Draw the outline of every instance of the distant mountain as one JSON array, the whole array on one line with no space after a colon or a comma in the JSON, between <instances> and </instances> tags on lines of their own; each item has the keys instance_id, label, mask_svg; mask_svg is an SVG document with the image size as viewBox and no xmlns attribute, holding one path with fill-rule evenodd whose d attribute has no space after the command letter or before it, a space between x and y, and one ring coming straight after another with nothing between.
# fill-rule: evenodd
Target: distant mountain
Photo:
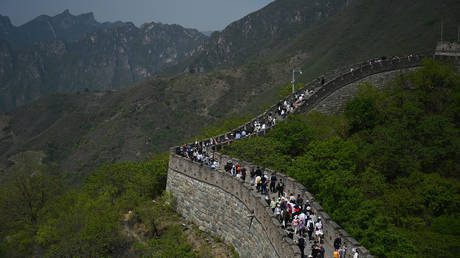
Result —
<instances>
[{"instance_id":1,"label":"distant mountain","mask_svg":"<svg viewBox=\"0 0 460 258\"><path fill-rule=\"evenodd\" d=\"M0 29L0 39L6 40L15 48L19 48L30 47L37 43L58 40L68 41L73 40L77 40L84 36L87 33L93 32L101 28L110 25L108 24L101 24L94 19L93 13L88 13L75 16L70 14L69 10L65 10L64 12L53 17L42 15L20 26L16 27L12 26L8 17L2 16L0 19L1 27L5 27L5 30Z\"/></svg>"},{"instance_id":2,"label":"distant mountain","mask_svg":"<svg viewBox=\"0 0 460 258\"><path fill-rule=\"evenodd\" d=\"M96 90L119 89L156 73L163 68L175 65L184 58L191 56L194 52L204 41L207 37L196 30L184 28L178 25L167 25L153 22L144 25L139 28L129 22L125 23L121 22L101 24L94 20L92 13L73 16L67 11L53 17L41 16L19 27L12 26L8 18L4 16L0 17L0 57L0 110L11 110L18 106L26 104L40 97L57 92L74 92L84 90Z\"/></svg>"},{"instance_id":3,"label":"distant mountain","mask_svg":"<svg viewBox=\"0 0 460 258\"><path fill-rule=\"evenodd\" d=\"M212 33L216 31L201 31L201 33L207 36L211 36Z\"/></svg>"}]
</instances>

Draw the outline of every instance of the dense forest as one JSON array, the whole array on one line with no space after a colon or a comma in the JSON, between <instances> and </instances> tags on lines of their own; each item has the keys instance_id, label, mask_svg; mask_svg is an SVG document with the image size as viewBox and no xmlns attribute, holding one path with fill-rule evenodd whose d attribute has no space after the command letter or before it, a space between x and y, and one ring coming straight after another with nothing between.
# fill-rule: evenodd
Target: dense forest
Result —
<instances>
[{"instance_id":1,"label":"dense forest","mask_svg":"<svg viewBox=\"0 0 460 258\"><path fill-rule=\"evenodd\" d=\"M345 113L336 115L327 115L312 113L293 116L278 125L265 136L242 140L224 148L225 153L284 173L296 179L308 188L333 219L378 257L457 257L460 252L460 185L459 177L460 145L459 117L460 111L460 77L452 67L427 61L422 69L397 77L383 92L368 84L361 85L357 96L347 103Z\"/></svg>"}]
</instances>

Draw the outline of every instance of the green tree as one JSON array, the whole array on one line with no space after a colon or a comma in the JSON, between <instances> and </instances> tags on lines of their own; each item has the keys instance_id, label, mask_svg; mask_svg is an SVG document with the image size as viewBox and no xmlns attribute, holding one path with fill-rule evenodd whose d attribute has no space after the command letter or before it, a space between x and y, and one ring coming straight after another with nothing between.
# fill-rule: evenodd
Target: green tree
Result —
<instances>
[{"instance_id":1,"label":"green tree","mask_svg":"<svg viewBox=\"0 0 460 258\"><path fill-rule=\"evenodd\" d=\"M34 238L37 228L40 213L45 206L47 202L56 198L62 191L62 182L53 169L43 164L42 161L45 156L44 153L28 151L13 156L10 160L13 164L7 171L6 175L3 175L4 179L1 184L0 213L0 236L3 240L0 247L7 256L14 256L31 255L36 249Z\"/></svg>"}]
</instances>

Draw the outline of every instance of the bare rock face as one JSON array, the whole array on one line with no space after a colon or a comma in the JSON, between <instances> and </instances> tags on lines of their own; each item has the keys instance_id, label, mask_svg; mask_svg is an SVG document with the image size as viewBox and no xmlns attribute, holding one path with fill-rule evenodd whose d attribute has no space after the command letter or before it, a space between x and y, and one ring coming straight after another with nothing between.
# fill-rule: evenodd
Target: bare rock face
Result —
<instances>
[{"instance_id":1,"label":"bare rock face","mask_svg":"<svg viewBox=\"0 0 460 258\"><path fill-rule=\"evenodd\" d=\"M213 33L210 38L199 52L192 63L196 66L207 70L218 67L237 65L244 63L248 58L269 56L272 50L281 48L286 46L286 43L298 36L298 33L303 31L323 21L327 18L340 12L347 6L347 0L317 1L291 0L289 1L276 1L262 9L234 22L220 32Z\"/></svg>"},{"instance_id":2,"label":"bare rock face","mask_svg":"<svg viewBox=\"0 0 460 258\"><path fill-rule=\"evenodd\" d=\"M167 25L159 23L148 23L139 28L130 22L100 23L95 20L92 13L83 14L75 16L66 11L53 17L42 15L27 23L18 27L12 26L8 17L0 16L0 82L2 93L0 97L0 111L8 111L37 99L37 98L57 92L75 92L85 90L110 90L124 87L154 74L166 67L175 65L183 59L192 55L195 51L204 41L207 37L196 30L184 28L178 25Z\"/></svg>"}]
</instances>

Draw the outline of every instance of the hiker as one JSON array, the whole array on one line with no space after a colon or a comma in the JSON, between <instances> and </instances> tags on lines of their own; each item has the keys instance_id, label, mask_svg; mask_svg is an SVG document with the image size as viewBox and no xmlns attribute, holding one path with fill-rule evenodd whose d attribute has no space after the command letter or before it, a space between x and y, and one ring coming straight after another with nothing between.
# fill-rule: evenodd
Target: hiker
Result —
<instances>
[{"instance_id":1,"label":"hiker","mask_svg":"<svg viewBox=\"0 0 460 258\"><path fill-rule=\"evenodd\" d=\"M261 193L265 195L267 195L268 194L267 189L267 182L268 180L266 175L264 174L261 178Z\"/></svg>"},{"instance_id":2,"label":"hiker","mask_svg":"<svg viewBox=\"0 0 460 258\"><path fill-rule=\"evenodd\" d=\"M337 236L334 240L334 249L337 250L340 248L342 244L342 240L339 234L337 234Z\"/></svg>"},{"instance_id":3,"label":"hiker","mask_svg":"<svg viewBox=\"0 0 460 258\"><path fill-rule=\"evenodd\" d=\"M262 177L259 175L257 175L255 179L255 181L257 192L260 192L261 191L262 183Z\"/></svg>"},{"instance_id":4,"label":"hiker","mask_svg":"<svg viewBox=\"0 0 460 258\"><path fill-rule=\"evenodd\" d=\"M275 197L272 197L272 199L270 203L270 208L271 208L273 213L275 212L275 208L276 208L278 203L276 202Z\"/></svg>"},{"instance_id":5,"label":"hiker","mask_svg":"<svg viewBox=\"0 0 460 258\"><path fill-rule=\"evenodd\" d=\"M276 191L276 186L277 180L276 173L274 173L271 175L270 182L270 192L275 193Z\"/></svg>"},{"instance_id":6,"label":"hiker","mask_svg":"<svg viewBox=\"0 0 460 258\"><path fill-rule=\"evenodd\" d=\"M241 180L244 182L246 178L246 173L247 169L244 167L242 168L241 169Z\"/></svg>"},{"instance_id":7,"label":"hiker","mask_svg":"<svg viewBox=\"0 0 460 258\"><path fill-rule=\"evenodd\" d=\"M314 225L312 219L310 218L308 218L307 223L307 231L309 239L309 241L313 240L313 237L312 237L314 229Z\"/></svg>"},{"instance_id":8,"label":"hiker","mask_svg":"<svg viewBox=\"0 0 460 258\"><path fill-rule=\"evenodd\" d=\"M251 185L252 187L255 183L255 174L256 176L255 169L253 168L251 168L250 175Z\"/></svg>"},{"instance_id":9,"label":"hiker","mask_svg":"<svg viewBox=\"0 0 460 258\"><path fill-rule=\"evenodd\" d=\"M300 237L298 240L298 246L300 250L301 254L301 257L304 258L305 254L304 255L305 243L306 245L305 240L303 237Z\"/></svg>"},{"instance_id":10,"label":"hiker","mask_svg":"<svg viewBox=\"0 0 460 258\"><path fill-rule=\"evenodd\" d=\"M280 197L284 195L284 184L282 179L281 178L277 185L276 189L278 193L278 197Z\"/></svg>"}]
</instances>

